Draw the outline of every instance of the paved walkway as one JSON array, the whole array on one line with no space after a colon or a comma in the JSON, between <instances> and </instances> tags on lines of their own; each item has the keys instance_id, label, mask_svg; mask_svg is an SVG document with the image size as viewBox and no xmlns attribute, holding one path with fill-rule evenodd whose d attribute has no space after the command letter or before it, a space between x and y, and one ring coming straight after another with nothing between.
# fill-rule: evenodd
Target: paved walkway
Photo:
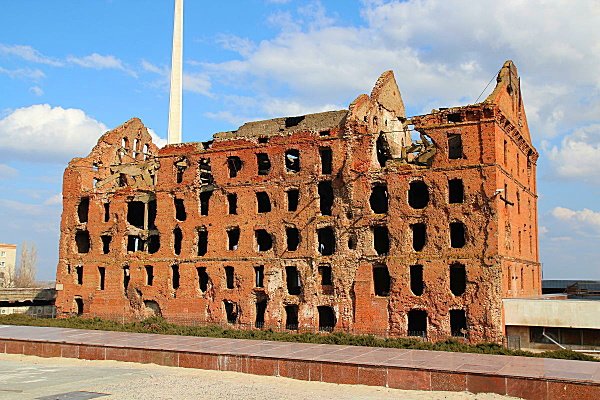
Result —
<instances>
[{"instance_id":1,"label":"paved walkway","mask_svg":"<svg viewBox=\"0 0 600 400\"><path fill-rule=\"evenodd\" d=\"M0 324L0 353L4 353L103 360L130 361L163 365L289 377L296 379L337 383L371 385L413 390L426 390L469 391L475 393L489 392L531 399L553 399L557 398L597 399L600 394L600 363L564 360L397 349L261 341L177 336L39 327L5 326Z\"/></svg>"}]
</instances>

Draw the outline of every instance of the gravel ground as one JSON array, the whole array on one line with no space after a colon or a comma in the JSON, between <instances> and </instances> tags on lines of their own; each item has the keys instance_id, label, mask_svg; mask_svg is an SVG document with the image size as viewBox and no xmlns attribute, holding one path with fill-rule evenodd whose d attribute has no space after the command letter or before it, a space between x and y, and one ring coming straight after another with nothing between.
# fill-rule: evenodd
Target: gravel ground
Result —
<instances>
[{"instance_id":1,"label":"gravel ground","mask_svg":"<svg viewBox=\"0 0 600 400\"><path fill-rule=\"evenodd\" d=\"M308 382L279 377L268 377L230 372L210 371L110 361L92 361L55 358L47 359L30 356L0 354L0 399L64 399L55 395L77 391L93 392L109 394L98 399L183 399L219 399L223 400L254 399L291 399L298 400L331 399L342 400L366 399L447 400L470 399L490 400L511 399L511 397L492 394L473 394L469 393L408 391L358 385L344 385L316 382ZM88 399L92 397L71 397L71 399Z\"/></svg>"}]
</instances>

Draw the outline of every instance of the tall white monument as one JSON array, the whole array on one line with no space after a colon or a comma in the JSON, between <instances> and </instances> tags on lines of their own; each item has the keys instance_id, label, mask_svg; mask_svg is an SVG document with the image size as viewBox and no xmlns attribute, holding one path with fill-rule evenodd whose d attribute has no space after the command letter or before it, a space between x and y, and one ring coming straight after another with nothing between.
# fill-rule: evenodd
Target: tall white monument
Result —
<instances>
[{"instance_id":1,"label":"tall white monument","mask_svg":"<svg viewBox=\"0 0 600 400\"><path fill-rule=\"evenodd\" d=\"M182 81L183 77L182 73L183 55L183 0L175 0L174 21L172 55L171 75L170 86L169 118L168 127L168 144L182 143Z\"/></svg>"}]
</instances>

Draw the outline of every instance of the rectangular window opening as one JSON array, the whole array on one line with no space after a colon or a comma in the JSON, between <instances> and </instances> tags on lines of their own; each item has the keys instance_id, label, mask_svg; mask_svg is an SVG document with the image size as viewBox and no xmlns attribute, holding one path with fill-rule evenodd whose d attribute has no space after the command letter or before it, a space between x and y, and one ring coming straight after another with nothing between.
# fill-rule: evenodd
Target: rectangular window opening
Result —
<instances>
[{"instance_id":1,"label":"rectangular window opening","mask_svg":"<svg viewBox=\"0 0 600 400\"><path fill-rule=\"evenodd\" d=\"M423 271L423 265L410 265L410 286L412 293L416 296L421 296L424 290Z\"/></svg>"},{"instance_id":2,"label":"rectangular window opening","mask_svg":"<svg viewBox=\"0 0 600 400\"><path fill-rule=\"evenodd\" d=\"M288 330L298 330L299 325L298 314L299 314L298 309L299 309L298 305L286 305L285 308L286 315L286 319L285 328Z\"/></svg>"},{"instance_id":3,"label":"rectangular window opening","mask_svg":"<svg viewBox=\"0 0 600 400\"><path fill-rule=\"evenodd\" d=\"M200 215L204 216L208 216L209 214L209 209L210 199L213 193L212 191L204 191L200 193Z\"/></svg>"},{"instance_id":4,"label":"rectangular window opening","mask_svg":"<svg viewBox=\"0 0 600 400\"><path fill-rule=\"evenodd\" d=\"M236 215L237 213L237 194L232 193L227 194L228 210L228 214L232 215Z\"/></svg>"},{"instance_id":5,"label":"rectangular window opening","mask_svg":"<svg viewBox=\"0 0 600 400\"><path fill-rule=\"evenodd\" d=\"M410 225L412 232L412 236L413 238L412 243L414 251L422 251L426 243L426 225L423 223L416 223Z\"/></svg>"},{"instance_id":6,"label":"rectangular window opening","mask_svg":"<svg viewBox=\"0 0 600 400\"><path fill-rule=\"evenodd\" d=\"M238 307L237 303L231 301L225 300L223 301L226 314L226 318L228 323L233 324L237 323L238 315Z\"/></svg>"},{"instance_id":7,"label":"rectangular window opening","mask_svg":"<svg viewBox=\"0 0 600 400\"><path fill-rule=\"evenodd\" d=\"M257 208L257 212L260 213L266 213L271 211L271 204L270 199L268 193L264 192L256 192Z\"/></svg>"},{"instance_id":8,"label":"rectangular window opening","mask_svg":"<svg viewBox=\"0 0 600 400\"><path fill-rule=\"evenodd\" d=\"M148 244L147 246L149 255L150 254L154 254L158 252L160 248L160 236L158 235L150 235L148 238Z\"/></svg>"},{"instance_id":9,"label":"rectangular window opening","mask_svg":"<svg viewBox=\"0 0 600 400\"><path fill-rule=\"evenodd\" d=\"M84 223L88 222L89 206L89 197L82 197L80 201L77 208L78 218L80 223Z\"/></svg>"},{"instance_id":10,"label":"rectangular window opening","mask_svg":"<svg viewBox=\"0 0 600 400\"><path fill-rule=\"evenodd\" d=\"M297 211L297 210L299 203L299 199L300 193L298 189L290 189L286 191L286 192L288 211L292 212Z\"/></svg>"},{"instance_id":11,"label":"rectangular window opening","mask_svg":"<svg viewBox=\"0 0 600 400\"><path fill-rule=\"evenodd\" d=\"M321 285L324 286L328 286L333 285L332 273L332 269L330 265L326 264L322 264L318 268L319 275L321 279Z\"/></svg>"},{"instance_id":12,"label":"rectangular window opening","mask_svg":"<svg viewBox=\"0 0 600 400\"><path fill-rule=\"evenodd\" d=\"M331 181L321 181L318 185L318 190L320 209L321 215L328 216L332 216L332 210L334 202L334 193L333 186Z\"/></svg>"},{"instance_id":13,"label":"rectangular window opening","mask_svg":"<svg viewBox=\"0 0 600 400\"><path fill-rule=\"evenodd\" d=\"M451 335L457 337L466 337L467 331L467 322L465 310L459 309L461 310L450 310L450 317Z\"/></svg>"},{"instance_id":14,"label":"rectangular window opening","mask_svg":"<svg viewBox=\"0 0 600 400\"><path fill-rule=\"evenodd\" d=\"M185 221L187 217L186 211L185 208L184 200L182 199L175 198L174 200L175 212L175 216L176 220L181 221Z\"/></svg>"},{"instance_id":15,"label":"rectangular window opening","mask_svg":"<svg viewBox=\"0 0 600 400\"><path fill-rule=\"evenodd\" d=\"M466 232L465 225L461 222L451 222L450 225L450 243L452 248L461 248L465 246L466 242Z\"/></svg>"},{"instance_id":16,"label":"rectangular window opening","mask_svg":"<svg viewBox=\"0 0 600 400\"><path fill-rule=\"evenodd\" d=\"M177 264L171 266L171 276L172 280L171 282L172 284L172 288L176 290L180 287L180 272L179 265L175 265Z\"/></svg>"},{"instance_id":17,"label":"rectangular window opening","mask_svg":"<svg viewBox=\"0 0 600 400\"><path fill-rule=\"evenodd\" d=\"M79 265L75 267L76 277L77 283L78 285L82 285L83 283L83 266Z\"/></svg>"},{"instance_id":18,"label":"rectangular window opening","mask_svg":"<svg viewBox=\"0 0 600 400\"><path fill-rule=\"evenodd\" d=\"M198 229L198 247L197 254L198 256L202 256L206 255L207 251L208 243L208 232L206 228L202 227Z\"/></svg>"},{"instance_id":19,"label":"rectangular window opening","mask_svg":"<svg viewBox=\"0 0 600 400\"><path fill-rule=\"evenodd\" d=\"M147 265L146 267L145 265L146 284L148 286L153 286L154 275L154 271L153 266Z\"/></svg>"},{"instance_id":20,"label":"rectangular window opening","mask_svg":"<svg viewBox=\"0 0 600 400\"><path fill-rule=\"evenodd\" d=\"M460 134L448 134L448 155L449 159L459 159L463 158L463 149L462 138Z\"/></svg>"},{"instance_id":21,"label":"rectangular window opening","mask_svg":"<svg viewBox=\"0 0 600 400\"><path fill-rule=\"evenodd\" d=\"M265 299L260 299L262 300L257 300L256 304L256 308L255 327L260 329L264 327L265 320L265 316L267 305L267 300Z\"/></svg>"},{"instance_id":22,"label":"rectangular window opening","mask_svg":"<svg viewBox=\"0 0 600 400\"><path fill-rule=\"evenodd\" d=\"M157 201L155 200L151 200L147 203L148 219L148 229L156 229L155 223L157 212Z\"/></svg>"},{"instance_id":23,"label":"rectangular window opening","mask_svg":"<svg viewBox=\"0 0 600 400\"><path fill-rule=\"evenodd\" d=\"M388 212L388 197L387 185L384 183L376 183L372 188L371 194L369 200L370 207L374 214L384 214Z\"/></svg>"},{"instance_id":24,"label":"rectangular window opening","mask_svg":"<svg viewBox=\"0 0 600 400\"><path fill-rule=\"evenodd\" d=\"M181 254L183 237L182 230L178 227L173 230L173 247L175 255L179 255Z\"/></svg>"},{"instance_id":25,"label":"rectangular window opening","mask_svg":"<svg viewBox=\"0 0 600 400\"><path fill-rule=\"evenodd\" d=\"M330 147L322 147L318 149L320 150L319 151L321 162L321 173L325 175L328 175L332 173L333 166L332 161L333 163L333 156L332 151Z\"/></svg>"},{"instance_id":26,"label":"rectangular window opening","mask_svg":"<svg viewBox=\"0 0 600 400\"><path fill-rule=\"evenodd\" d=\"M388 296L390 292L391 282L391 278L389 272L388 267L384 265L374 265L373 268L373 274L374 292L376 296Z\"/></svg>"},{"instance_id":27,"label":"rectangular window opening","mask_svg":"<svg viewBox=\"0 0 600 400\"><path fill-rule=\"evenodd\" d=\"M258 266L254 267L255 277L255 287L258 288L263 288L264 286L264 266L260 265L262 266Z\"/></svg>"},{"instance_id":28,"label":"rectangular window opening","mask_svg":"<svg viewBox=\"0 0 600 400\"><path fill-rule=\"evenodd\" d=\"M287 250L290 251L295 251L298 249L300 241L300 236L299 231L297 228L293 227L286 227L286 236Z\"/></svg>"},{"instance_id":29,"label":"rectangular window opening","mask_svg":"<svg viewBox=\"0 0 600 400\"><path fill-rule=\"evenodd\" d=\"M89 232L86 230L78 230L75 235L75 239L77 250L78 253L82 254L89 253L90 249L90 239Z\"/></svg>"},{"instance_id":30,"label":"rectangular window opening","mask_svg":"<svg viewBox=\"0 0 600 400\"><path fill-rule=\"evenodd\" d=\"M101 238L102 244L102 248L103 254L109 254L110 252L110 245L112 240L112 236L108 235L102 235Z\"/></svg>"},{"instance_id":31,"label":"rectangular window opening","mask_svg":"<svg viewBox=\"0 0 600 400\"><path fill-rule=\"evenodd\" d=\"M262 229L257 229L259 230L255 230L255 238L257 246L258 251L262 252L265 251L271 250L273 246L273 239L272 237L266 230Z\"/></svg>"},{"instance_id":32,"label":"rectangular window opening","mask_svg":"<svg viewBox=\"0 0 600 400\"><path fill-rule=\"evenodd\" d=\"M224 267L226 279L226 288L229 289L234 289L234 267L230 266L225 266L227 267Z\"/></svg>"},{"instance_id":33,"label":"rectangular window opening","mask_svg":"<svg viewBox=\"0 0 600 400\"><path fill-rule=\"evenodd\" d=\"M336 246L334 229L331 227L325 227L317 229L318 245L318 250L320 254L326 256L331 255L335 252Z\"/></svg>"},{"instance_id":34,"label":"rectangular window opening","mask_svg":"<svg viewBox=\"0 0 600 400\"><path fill-rule=\"evenodd\" d=\"M257 161L258 175L267 175L269 174L271 169L271 165L270 160L268 154L264 153L257 153L256 156Z\"/></svg>"},{"instance_id":35,"label":"rectangular window opening","mask_svg":"<svg viewBox=\"0 0 600 400\"><path fill-rule=\"evenodd\" d=\"M239 227L233 227L227 229L228 244L228 250L237 250L239 245L240 234L240 230Z\"/></svg>"},{"instance_id":36,"label":"rectangular window opening","mask_svg":"<svg viewBox=\"0 0 600 400\"><path fill-rule=\"evenodd\" d=\"M242 168L242 163L241 159L237 156L231 156L227 158L227 164L229 172L229 177L232 178L237 177L237 176L239 172Z\"/></svg>"},{"instance_id":37,"label":"rectangular window opening","mask_svg":"<svg viewBox=\"0 0 600 400\"><path fill-rule=\"evenodd\" d=\"M198 282L199 288L202 293L204 293L207 291L209 282L209 278L206 267L197 267L196 269L198 278Z\"/></svg>"},{"instance_id":38,"label":"rectangular window opening","mask_svg":"<svg viewBox=\"0 0 600 400\"><path fill-rule=\"evenodd\" d=\"M417 336L426 337L427 333L427 312L424 310L414 309L409 311L408 316L408 336Z\"/></svg>"},{"instance_id":39,"label":"rectangular window opening","mask_svg":"<svg viewBox=\"0 0 600 400\"><path fill-rule=\"evenodd\" d=\"M111 203L107 202L103 204L104 208L104 222L109 222L110 220L110 204Z\"/></svg>"},{"instance_id":40,"label":"rectangular window opening","mask_svg":"<svg viewBox=\"0 0 600 400\"><path fill-rule=\"evenodd\" d=\"M300 171L300 152L295 149L290 149L285 152L285 167L287 172L296 173Z\"/></svg>"},{"instance_id":41,"label":"rectangular window opening","mask_svg":"<svg viewBox=\"0 0 600 400\"><path fill-rule=\"evenodd\" d=\"M130 271L129 266L125 266L123 269L123 286L125 295L127 295L127 293L130 281Z\"/></svg>"},{"instance_id":42,"label":"rectangular window opening","mask_svg":"<svg viewBox=\"0 0 600 400\"><path fill-rule=\"evenodd\" d=\"M462 179L451 179L448 181L449 193L449 203L454 204L463 203L464 199L464 188Z\"/></svg>"},{"instance_id":43,"label":"rectangular window opening","mask_svg":"<svg viewBox=\"0 0 600 400\"><path fill-rule=\"evenodd\" d=\"M285 267L286 274L286 278L287 290L290 295L300 295L302 286L301 284L300 275L296 266L292 266Z\"/></svg>"},{"instance_id":44,"label":"rectangular window opening","mask_svg":"<svg viewBox=\"0 0 600 400\"><path fill-rule=\"evenodd\" d=\"M373 245L377 255L387 255L389 251L390 247L390 241L388 228L385 226L372 226L373 236Z\"/></svg>"},{"instance_id":45,"label":"rectangular window opening","mask_svg":"<svg viewBox=\"0 0 600 400\"><path fill-rule=\"evenodd\" d=\"M140 229L144 229L145 215L145 204L141 201L131 201L127 203L127 222L131 225L136 227Z\"/></svg>"}]
</instances>

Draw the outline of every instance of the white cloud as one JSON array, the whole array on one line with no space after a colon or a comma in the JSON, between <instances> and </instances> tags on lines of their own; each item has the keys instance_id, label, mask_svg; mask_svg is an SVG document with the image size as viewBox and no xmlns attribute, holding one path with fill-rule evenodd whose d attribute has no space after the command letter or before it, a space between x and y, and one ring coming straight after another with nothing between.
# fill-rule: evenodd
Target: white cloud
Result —
<instances>
[{"instance_id":1,"label":"white cloud","mask_svg":"<svg viewBox=\"0 0 600 400\"><path fill-rule=\"evenodd\" d=\"M81 109L65 109L61 107L52 107L47 104L40 104L18 109L0 120L0 150L5 158L17 158L21 160L64 163L74 157L85 156L91 149L101 134L107 130L105 125L86 115Z\"/></svg>"},{"instance_id":2,"label":"white cloud","mask_svg":"<svg viewBox=\"0 0 600 400\"><path fill-rule=\"evenodd\" d=\"M8 76L11 78L27 79L31 80L36 81L40 80L45 77L44 72L38 69L25 68L11 69L6 69L0 66L0 73Z\"/></svg>"},{"instance_id":3,"label":"white cloud","mask_svg":"<svg viewBox=\"0 0 600 400\"><path fill-rule=\"evenodd\" d=\"M159 136L158 135L153 129L149 128L147 128L150 135L152 139L152 141L157 147L161 148L167 145L167 140Z\"/></svg>"},{"instance_id":4,"label":"white cloud","mask_svg":"<svg viewBox=\"0 0 600 400\"><path fill-rule=\"evenodd\" d=\"M61 205L63 197L62 198L62 193L58 193L46 199L43 203L45 205L50 205L48 206L57 205Z\"/></svg>"},{"instance_id":5,"label":"white cloud","mask_svg":"<svg viewBox=\"0 0 600 400\"><path fill-rule=\"evenodd\" d=\"M78 65L82 67L100 70L105 69L113 69L120 70L136 78L137 74L132 70L126 67L122 61L113 55L101 55L97 53L94 53L87 56L81 57L69 56L66 60L70 63Z\"/></svg>"},{"instance_id":6,"label":"white cloud","mask_svg":"<svg viewBox=\"0 0 600 400\"><path fill-rule=\"evenodd\" d=\"M7 55L15 56L27 61L35 63L43 64L53 66L62 66L65 64L61 61L50 57L45 56L35 49L30 46L18 45L6 45L0 43L0 54Z\"/></svg>"},{"instance_id":7,"label":"white cloud","mask_svg":"<svg viewBox=\"0 0 600 400\"><path fill-rule=\"evenodd\" d=\"M191 73L183 73L183 90L191 92L201 94L207 96L212 96L210 91L211 87L211 83L209 79L205 74Z\"/></svg>"},{"instance_id":8,"label":"white cloud","mask_svg":"<svg viewBox=\"0 0 600 400\"><path fill-rule=\"evenodd\" d=\"M577 178L585 181L600 182L600 170L598 167L600 164L600 123L598 123L577 129L564 137L559 145L552 146L545 144L545 153L550 160L558 176L569 178Z\"/></svg>"},{"instance_id":9,"label":"white cloud","mask_svg":"<svg viewBox=\"0 0 600 400\"><path fill-rule=\"evenodd\" d=\"M18 175L18 171L14 168L11 167L5 164L0 164L0 180L5 179L9 179L13 178Z\"/></svg>"},{"instance_id":10,"label":"white cloud","mask_svg":"<svg viewBox=\"0 0 600 400\"><path fill-rule=\"evenodd\" d=\"M568 208L562 207L555 207L552 211L552 215L559 220L564 222L577 223L597 229L600 229L600 212L596 212L586 208L582 210L573 210Z\"/></svg>"},{"instance_id":11,"label":"white cloud","mask_svg":"<svg viewBox=\"0 0 600 400\"><path fill-rule=\"evenodd\" d=\"M29 89L29 90L31 93L39 97L40 95L41 97L44 93L43 89L41 87L37 86L34 86Z\"/></svg>"},{"instance_id":12,"label":"white cloud","mask_svg":"<svg viewBox=\"0 0 600 400\"><path fill-rule=\"evenodd\" d=\"M406 104L414 112L428 112L435 107L467 104L474 101L506 59L514 59L522 77L525 104L534 138L553 137L568 127L597 120L600 109L600 76L596 71L600 61L600 33L595 24L600 18L600 7L595 0L542 2L500 2L489 0L466 4L428 0L407 1L364 1L362 12L364 23L358 26L348 26L338 23L326 13L319 2L300 7L296 12L277 12L269 19L281 32L274 38L254 43L237 38L238 47L227 42L226 47L239 53L240 59L203 65L211 77L242 90L250 88L259 96L268 97L282 96L291 101L314 108L333 102L347 104L359 93L368 92L380 73L388 69L394 70ZM580 106L584 98L586 107Z\"/></svg>"},{"instance_id":13,"label":"white cloud","mask_svg":"<svg viewBox=\"0 0 600 400\"><path fill-rule=\"evenodd\" d=\"M210 91L211 87L211 82L209 77L206 73L190 72L183 72L183 89L189 92L201 94L209 97L213 97ZM170 68L155 65L143 59L141 64L143 70L154 74L159 75L159 79L150 85L161 89L167 91L169 90L170 80ZM199 63L194 62L190 62L189 65L199 65Z\"/></svg>"}]
</instances>

